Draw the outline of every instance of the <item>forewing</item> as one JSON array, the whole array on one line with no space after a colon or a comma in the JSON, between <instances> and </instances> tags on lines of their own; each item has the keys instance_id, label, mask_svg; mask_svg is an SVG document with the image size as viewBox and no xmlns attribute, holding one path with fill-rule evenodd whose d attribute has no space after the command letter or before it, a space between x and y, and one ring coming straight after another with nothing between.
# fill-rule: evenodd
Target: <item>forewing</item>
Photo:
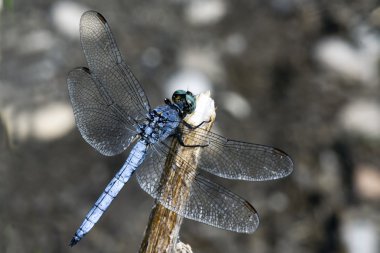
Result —
<instances>
[{"instance_id":1,"label":"forewing","mask_svg":"<svg viewBox=\"0 0 380 253\"><path fill-rule=\"evenodd\" d=\"M286 153L279 149L273 147L250 143L226 139L225 137L219 135L205 130L201 127L194 129L183 127L182 131L185 135L190 132L196 131L195 140L191 140L200 145L208 145L202 149L198 167L220 177L231 179L235 179L253 181L261 181L277 179L289 175L293 169L293 161Z\"/></svg>"},{"instance_id":2,"label":"forewing","mask_svg":"<svg viewBox=\"0 0 380 253\"><path fill-rule=\"evenodd\" d=\"M163 173L167 154L169 153L169 149L167 145L157 144L151 151L137 172L137 179L141 187L154 198L158 200L162 205L186 218L194 220L220 228L232 231L244 233L252 233L257 229L259 222L258 214L254 208L245 200L221 186L205 178L196 172L196 169L188 164L181 158L177 156L172 164L171 169L176 171L175 178L176 184L168 184L163 188L161 178ZM180 167L179 164L185 164L187 168L191 168L186 170ZM184 187L190 187L190 195L186 196L188 193ZM178 191L183 198L178 201ZM192 186L188 186L189 181L193 181Z\"/></svg>"},{"instance_id":3,"label":"forewing","mask_svg":"<svg viewBox=\"0 0 380 253\"><path fill-rule=\"evenodd\" d=\"M80 23L80 37L85 56L91 72L116 103L132 118L136 120L143 119L150 108L148 100L141 86L123 59L114 39L109 26L104 17L100 14L94 11L88 11L82 15Z\"/></svg>"},{"instance_id":4,"label":"forewing","mask_svg":"<svg viewBox=\"0 0 380 253\"><path fill-rule=\"evenodd\" d=\"M135 135L137 134L133 123L123 111L102 88L98 81L92 76L87 68L79 68L73 70L69 73L67 81L68 85L69 93L74 112L75 121L82 136L88 143L101 153L105 155L116 155L126 149Z\"/></svg>"}]
</instances>

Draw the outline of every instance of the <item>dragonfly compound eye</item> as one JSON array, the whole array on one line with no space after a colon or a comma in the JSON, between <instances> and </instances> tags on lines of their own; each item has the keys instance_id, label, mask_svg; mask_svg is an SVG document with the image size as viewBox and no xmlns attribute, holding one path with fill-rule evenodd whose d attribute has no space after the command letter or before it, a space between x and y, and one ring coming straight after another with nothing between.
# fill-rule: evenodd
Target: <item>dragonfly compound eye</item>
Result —
<instances>
[{"instance_id":1,"label":"dragonfly compound eye","mask_svg":"<svg viewBox=\"0 0 380 253\"><path fill-rule=\"evenodd\" d=\"M175 103L177 103L183 99L186 95L186 91L182 90L177 90L173 93L172 97L172 101Z\"/></svg>"},{"instance_id":2,"label":"dragonfly compound eye","mask_svg":"<svg viewBox=\"0 0 380 253\"><path fill-rule=\"evenodd\" d=\"M187 92L186 99L186 107L187 113L191 113L194 112L194 111L196 107L196 100L194 96L190 91L188 94Z\"/></svg>"}]
</instances>

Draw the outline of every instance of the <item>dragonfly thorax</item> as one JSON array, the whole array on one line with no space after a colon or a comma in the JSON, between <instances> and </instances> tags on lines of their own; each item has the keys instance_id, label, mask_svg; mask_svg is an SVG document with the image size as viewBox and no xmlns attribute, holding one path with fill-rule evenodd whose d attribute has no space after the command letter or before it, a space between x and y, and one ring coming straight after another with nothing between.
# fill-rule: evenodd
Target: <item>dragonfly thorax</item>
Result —
<instances>
[{"instance_id":1,"label":"dragonfly thorax","mask_svg":"<svg viewBox=\"0 0 380 253\"><path fill-rule=\"evenodd\" d=\"M156 143L157 141L166 139L166 138L174 133L181 119L181 118L177 110L170 105L163 105L158 107L157 107L149 112L146 122L140 126L140 135L143 140L150 144Z\"/></svg>"}]
</instances>

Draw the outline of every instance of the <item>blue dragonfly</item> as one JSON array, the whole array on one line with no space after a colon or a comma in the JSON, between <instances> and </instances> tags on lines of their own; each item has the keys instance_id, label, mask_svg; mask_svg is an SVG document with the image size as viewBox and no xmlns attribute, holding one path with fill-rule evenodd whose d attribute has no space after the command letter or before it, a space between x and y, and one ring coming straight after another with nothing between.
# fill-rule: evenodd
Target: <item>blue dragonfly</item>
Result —
<instances>
[{"instance_id":1,"label":"blue dragonfly","mask_svg":"<svg viewBox=\"0 0 380 253\"><path fill-rule=\"evenodd\" d=\"M67 81L76 124L83 138L94 148L103 155L112 156L119 154L129 147L131 143L135 143L124 164L112 179L87 215L70 242L70 246L77 244L94 226L135 171L139 185L162 205L184 217L227 230L245 233L252 233L257 229L259 222L258 214L252 205L242 198L203 176L191 165L187 163L187 170L181 170L180 164L186 164L185 158L177 157L181 162L174 162L172 168L185 180L191 178L192 183L189 196L185 203L171 201L171 195L164 194L160 179L164 169L167 156L171 153L170 144L174 137L182 146L190 148L201 147L201 153L198 165L200 169L223 178L254 181L261 181L277 179L289 175L293 169L293 162L285 152L273 147L231 140L206 130L201 126L192 126L183 119L196 109L196 97L189 91L178 90L174 92L171 100L166 99L164 104L152 109L142 87L125 62L117 46L108 24L102 15L94 11L87 11L82 15L80 23L80 40L89 68L79 67L69 73ZM183 135L191 132L196 145L185 145Z\"/></svg>"}]
</instances>

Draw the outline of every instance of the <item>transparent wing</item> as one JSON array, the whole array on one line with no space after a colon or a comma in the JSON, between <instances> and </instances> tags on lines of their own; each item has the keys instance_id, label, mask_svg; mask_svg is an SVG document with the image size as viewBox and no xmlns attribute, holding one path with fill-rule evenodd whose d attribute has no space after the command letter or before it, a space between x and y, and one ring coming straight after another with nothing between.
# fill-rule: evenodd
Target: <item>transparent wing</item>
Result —
<instances>
[{"instance_id":1,"label":"transparent wing","mask_svg":"<svg viewBox=\"0 0 380 253\"><path fill-rule=\"evenodd\" d=\"M102 89L103 86L92 76L87 68L80 68L72 70L69 74L67 81L71 102L73 106L75 120L79 130L84 139L92 146L101 153L105 155L115 155L121 152L127 148L133 138L137 133L133 125L135 124L113 100L106 91Z\"/></svg>"},{"instance_id":2,"label":"transparent wing","mask_svg":"<svg viewBox=\"0 0 380 253\"><path fill-rule=\"evenodd\" d=\"M100 14L94 11L88 11L82 15L80 23L80 37L82 46L89 68L98 81L101 86L107 91L114 101L123 110L133 119L137 120L145 118L150 108L148 100L141 86L123 59L114 39L109 26L104 17Z\"/></svg>"},{"instance_id":3,"label":"transparent wing","mask_svg":"<svg viewBox=\"0 0 380 253\"><path fill-rule=\"evenodd\" d=\"M244 233L252 233L257 229L259 222L258 214L254 208L245 200L221 186L207 179L196 173L195 168L190 166L185 160L177 156L172 165L172 169L176 171L174 180L178 182L177 184L169 184L164 188L162 185L161 176L164 170L167 154L170 152L168 146L163 144L157 144L150 151L142 165L136 173L138 182L143 189L154 198L158 200L162 205L186 218L194 220L227 230ZM190 193L186 198L187 193L182 186L188 184L193 178ZM180 201L174 197L174 193L179 194L184 197ZM184 163L189 170L182 169L179 165Z\"/></svg>"},{"instance_id":4,"label":"transparent wing","mask_svg":"<svg viewBox=\"0 0 380 253\"><path fill-rule=\"evenodd\" d=\"M201 127L194 129L183 127L182 130L184 134L194 131L197 133L192 141L201 145L207 144L209 146L202 148L201 157L198 167L220 177L231 179L235 179L253 181L261 181L277 179L289 175L293 169L293 161L287 154L279 149L273 147L250 143L231 140L217 134L207 131Z\"/></svg>"}]
</instances>

